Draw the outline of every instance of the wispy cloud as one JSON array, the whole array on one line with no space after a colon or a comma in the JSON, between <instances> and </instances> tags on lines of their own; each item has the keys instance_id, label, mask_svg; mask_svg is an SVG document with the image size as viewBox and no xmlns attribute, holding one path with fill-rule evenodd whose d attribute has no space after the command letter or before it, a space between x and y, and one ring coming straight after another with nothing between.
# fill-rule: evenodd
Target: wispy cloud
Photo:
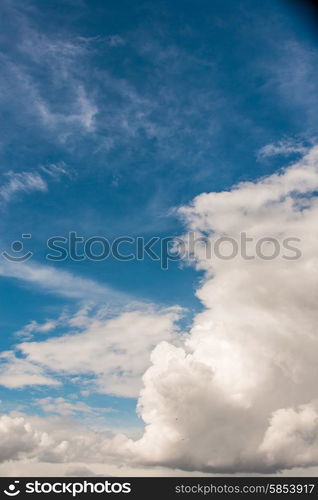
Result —
<instances>
[{"instance_id":1,"label":"wispy cloud","mask_svg":"<svg viewBox=\"0 0 318 500\"><path fill-rule=\"evenodd\" d=\"M0 185L0 206L8 203L15 199L19 198L20 195L35 192L48 192L48 179L58 181L62 175L70 177L72 175L70 170L64 162L60 162L53 164L49 164L39 167L38 170L17 172L11 171L5 172L2 176L3 181Z\"/></svg>"},{"instance_id":2,"label":"wispy cloud","mask_svg":"<svg viewBox=\"0 0 318 500\"><path fill-rule=\"evenodd\" d=\"M145 305L143 308L124 311L110 318L108 310L100 309L90 315L82 310L72 318L65 317L64 324L60 321L60 326L65 333L42 341L23 342L17 345L15 353L9 351L5 356L6 363L2 367L0 384L10 387L21 387L32 384L32 377L27 377L24 382L22 377L16 376L15 369L24 363L23 368L32 370L33 364L38 378L34 377L34 385L44 385L46 376L50 384L52 380L51 372L58 381L60 377L78 377L78 382L82 383L82 377L87 378L88 387L96 392L112 394L128 397L136 397L139 393L142 382L141 378L150 363L150 353L155 345L164 340L176 341L175 334L179 331L176 322L180 318L181 308L156 309Z\"/></svg>"},{"instance_id":3,"label":"wispy cloud","mask_svg":"<svg viewBox=\"0 0 318 500\"><path fill-rule=\"evenodd\" d=\"M61 127L65 128L69 124L77 124L83 128L86 132L90 132L94 131L94 118L98 111L97 106L89 99L83 86L79 86L76 90L74 100L74 109L67 113L56 112L51 110L51 105L42 98L38 98L35 102L35 106L44 123L48 126L54 128ZM61 139L62 135L60 135Z\"/></svg>"},{"instance_id":4,"label":"wispy cloud","mask_svg":"<svg viewBox=\"0 0 318 500\"><path fill-rule=\"evenodd\" d=\"M88 405L84 402L75 400L67 399L63 397L44 397L46 398L41 398L34 401L35 405L40 407L44 412L48 414L52 414L64 416L73 416L77 414L94 414L95 412L99 412L99 414L112 412L115 411L111 408L102 408L92 407Z\"/></svg>"},{"instance_id":5,"label":"wispy cloud","mask_svg":"<svg viewBox=\"0 0 318 500\"><path fill-rule=\"evenodd\" d=\"M28 193L34 191L40 191L44 192L47 191L47 184L40 174L33 172L25 172L17 173L10 171L4 174L5 181L0 187L0 204L8 203L9 202L20 193Z\"/></svg>"},{"instance_id":6,"label":"wispy cloud","mask_svg":"<svg viewBox=\"0 0 318 500\"><path fill-rule=\"evenodd\" d=\"M275 143L267 144L260 149L257 153L258 159L270 158L276 156L288 156L294 154L305 154L309 150L309 146L306 146L303 141L291 138L285 138Z\"/></svg>"},{"instance_id":7,"label":"wispy cloud","mask_svg":"<svg viewBox=\"0 0 318 500\"><path fill-rule=\"evenodd\" d=\"M39 264L34 262L22 263L7 262L4 257L0 263L0 275L17 279L23 283L35 286L47 292L70 298L82 300L91 300L99 302L108 300L113 303L126 303L128 299L126 294L113 290L111 287L95 282L94 280L88 279L75 275L70 272Z\"/></svg>"},{"instance_id":8,"label":"wispy cloud","mask_svg":"<svg viewBox=\"0 0 318 500\"><path fill-rule=\"evenodd\" d=\"M57 386L61 383L55 378L53 378L45 373L44 372L43 368L36 364L15 356L15 354L11 351L7 351L0 353L0 385L10 388L17 388L29 386L37 386L41 385L50 386Z\"/></svg>"},{"instance_id":9,"label":"wispy cloud","mask_svg":"<svg viewBox=\"0 0 318 500\"><path fill-rule=\"evenodd\" d=\"M62 177L60 176L66 176L72 178L74 174L74 171L63 161L59 161L61 162L46 164L48 165L40 165L40 170L46 174L48 176L58 180Z\"/></svg>"}]
</instances>

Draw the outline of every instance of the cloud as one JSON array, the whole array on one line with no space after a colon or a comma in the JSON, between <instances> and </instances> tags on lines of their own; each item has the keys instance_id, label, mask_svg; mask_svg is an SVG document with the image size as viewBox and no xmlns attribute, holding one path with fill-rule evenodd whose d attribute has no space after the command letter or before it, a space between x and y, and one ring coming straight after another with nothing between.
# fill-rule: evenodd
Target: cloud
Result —
<instances>
[{"instance_id":1,"label":"cloud","mask_svg":"<svg viewBox=\"0 0 318 500\"><path fill-rule=\"evenodd\" d=\"M88 97L84 87L81 85L76 88L74 102L74 108L76 111L71 110L68 114L55 112L51 110L49 104L42 98L38 98L35 102L35 106L41 118L46 125L53 128L58 128L62 126L76 124L80 125L86 132L92 132L94 129L94 118L98 111L98 108L91 101Z\"/></svg>"},{"instance_id":2,"label":"cloud","mask_svg":"<svg viewBox=\"0 0 318 500\"><path fill-rule=\"evenodd\" d=\"M229 100L229 94L225 98L223 90L216 88L216 64L207 56L205 60L200 51L195 55L166 37L156 37L151 29L145 34L136 29L129 33L129 39L125 39L118 33L91 37L81 36L71 27L66 31L57 28L52 35L49 30L43 30L35 20L43 15L42 8L32 7L33 17L27 10L6 5L9 26L8 31L15 34L8 50L0 56L2 71L5 76L0 89L4 105L15 122L29 123L32 119L34 133L44 141L70 151L90 151L99 163L105 164L105 153L113 149L118 151L120 160L116 159L116 172L119 165L138 151L142 159L150 147L155 150L153 161L158 157L166 161L177 160L190 166L204 162L204 157L210 157L213 152L213 144L219 129L227 124L224 112L220 111ZM119 74L114 65L114 52L124 46L127 61L133 62L138 58L147 69L145 81L139 82L138 71L133 73L124 66ZM211 66L211 73L208 77L189 85L188 75L193 75L194 64L200 74ZM107 164L113 163L111 156L107 155ZM234 102L230 107L232 119Z\"/></svg>"},{"instance_id":3,"label":"cloud","mask_svg":"<svg viewBox=\"0 0 318 500\"><path fill-rule=\"evenodd\" d=\"M303 142L289 138L281 140L276 143L268 144L264 146L258 151L257 155L258 159L269 158L276 156L288 156L296 153L299 154L304 154L308 151L309 147L306 147Z\"/></svg>"},{"instance_id":4,"label":"cloud","mask_svg":"<svg viewBox=\"0 0 318 500\"><path fill-rule=\"evenodd\" d=\"M208 236L212 244L223 235L239 241L240 233L245 232L254 242L263 237L276 238L282 248L285 237L296 237L302 253L301 259L288 260L281 256L268 260L254 254L255 258L247 259L239 255L233 259L207 258L205 251L199 246L195 251L197 268L204 271L205 277L197 294L206 309L196 316L190 333L183 346L176 347L167 342L159 344L152 353L152 365L146 372L139 402L139 412L145 423L145 433L140 440L131 443L132 449L142 463L209 472L256 472L267 473L292 467L313 466L318 464L317 445L317 358L318 348L317 325L318 241L316 235L316 223L318 215L318 147L314 147L299 162L280 172L256 182L241 183L230 191L200 194L191 205L180 210L189 230L195 231L197 236ZM248 253L252 254L252 242Z\"/></svg>"},{"instance_id":5,"label":"cloud","mask_svg":"<svg viewBox=\"0 0 318 500\"><path fill-rule=\"evenodd\" d=\"M41 192L48 192L48 182L47 177L51 180L58 181L63 176L71 176L71 171L63 161L54 164L50 164L39 167L39 171L27 171L17 172L9 171L3 174L4 181L0 186L0 206L8 203L17 198L24 193L29 193L38 191Z\"/></svg>"},{"instance_id":6,"label":"cloud","mask_svg":"<svg viewBox=\"0 0 318 500\"><path fill-rule=\"evenodd\" d=\"M33 6L33 17L17 5L7 5L3 7L8 17L8 31L6 35L10 40L10 34L14 31L15 35L10 44L10 49L0 55L1 63L5 77L1 84L1 95L2 103L8 111L9 115L13 114L15 123L29 123L31 118L37 135L47 138L55 139L55 143L64 144L79 137L92 134L95 129L95 117L98 112L98 107L95 101L93 89L94 85L89 84L85 75L85 62L94 51L94 45L98 44L98 37L83 37L72 34L67 35L55 32L53 36L36 26L34 19L35 12L41 14L37 8Z\"/></svg>"},{"instance_id":7,"label":"cloud","mask_svg":"<svg viewBox=\"0 0 318 500\"><path fill-rule=\"evenodd\" d=\"M163 470L159 468L150 469L128 465L123 465L123 456L128 457L130 453L127 447L127 438L121 434L114 435L111 431L93 431L84 426L78 421L64 417L38 417L14 413L9 415L0 415L0 438L1 442L0 459L0 468L1 476L17 476L17 472L22 476L31 476L35 466L38 477L79 475L80 476L92 475L113 476L136 476L185 475L180 471Z\"/></svg>"},{"instance_id":8,"label":"cloud","mask_svg":"<svg viewBox=\"0 0 318 500\"><path fill-rule=\"evenodd\" d=\"M25 340L29 340L33 337L34 333L48 333L52 331L57 327L59 323L58 320L48 320L41 324L33 320L34 321L32 321L26 325L20 330L15 333L16 336L24 339Z\"/></svg>"},{"instance_id":9,"label":"cloud","mask_svg":"<svg viewBox=\"0 0 318 500\"><path fill-rule=\"evenodd\" d=\"M33 172L25 172L17 173L10 171L5 174L6 181L0 186L0 204L5 204L9 202L20 193L28 193L34 191L40 191L44 192L47 191L47 184L40 174Z\"/></svg>"},{"instance_id":10,"label":"cloud","mask_svg":"<svg viewBox=\"0 0 318 500\"><path fill-rule=\"evenodd\" d=\"M1 442L0 461L17 460L22 460L26 458L35 459L46 462L73 462L77 461L80 455L83 462L88 462L96 460L100 462L104 462L106 456L114 455L116 447L120 445L122 439L119 435L113 439L110 432L101 433L90 431L74 421L71 421L61 417L47 418L28 417L23 415L16 416L12 415L2 415L0 418L0 436Z\"/></svg>"},{"instance_id":11,"label":"cloud","mask_svg":"<svg viewBox=\"0 0 318 500\"><path fill-rule=\"evenodd\" d=\"M271 466L276 468L287 467L307 467L318 463L318 405L316 400L309 403L301 405L296 408L285 408L277 410L272 415L269 426L265 434L264 439L260 446L261 452L265 455L267 463Z\"/></svg>"},{"instance_id":12,"label":"cloud","mask_svg":"<svg viewBox=\"0 0 318 500\"><path fill-rule=\"evenodd\" d=\"M34 385L45 384L45 374L49 373L58 376L70 376L89 377L88 381L95 391L127 397L137 397L141 387L141 378L150 363L150 353L157 344L163 340L174 341L174 337L178 330L175 324L180 316L180 310L174 308L158 310L144 308L144 310L135 310L124 312L112 318L106 317L99 313L92 317L79 321L79 314L64 323L64 334L39 342L23 342L16 346L17 357L11 352L7 353L6 362L3 366L0 382L8 387L21 387L32 384L32 378L15 377L16 365L25 364L30 370L35 369L39 378L34 378ZM51 384L52 378L47 379ZM74 328L68 330L70 326Z\"/></svg>"},{"instance_id":13,"label":"cloud","mask_svg":"<svg viewBox=\"0 0 318 500\"><path fill-rule=\"evenodd\" d=\"M301 160L289 167L259 181L241 183L229 191L201 194L189 205L179 210L187 228L200 237L208 237L212 245L222 236L238 241L243 231L252 241L247 252L252 258L239 254L228 261L214 256L211 260L200 245L195 248L195 266L205 274L197 294L205 309L195 316L189 335L177 335L176 322L180 314L178 309L162 310L146 309L130 310L110 318L102 312L91 314L86 307L68 320L65 334L40 342L23 342L16 346L18 357L30 366L41 367L43 377L54 372L54 379L62 375L77 377L79 382L86 376L96 391L130 397L138 394L142 373L144 385L139 396L138 411L145 424L144 434L137 440L120 435L104 440L92 438L61 437L61 430L48 448L40 446L43 423L37 422L36 431L24 431L25 423L6 421L8 425L17 425L23 435L21 455L17 455L16 447L13 442L13 456L36 457L41 461L74 461L85 442L83 461L89 462L93 455L103 462L111 456L120 463L138 467L161 467L211 473L274 473L291 468L318 466L317 443L317 326L318 241L316 237L316 223L318 215L318 147L313 147ZM297 238L302 257L286 259L282 253L272 260L252 252L254 243L265 237L275 238L282 250L287 237ZM43 403L67 411L67 401L49 400ZM68 410L77 413L73 407Z\"/></svg>"},{"instance_id":14,"label":"cloud","mask_svg":"<svg viewBox=\"0 0 318 500\"><path fill-rule=\"evenodd\" d=\"M120 36L116 34L112 35L110 35L107 39L108 44L112 47L117 47L121 46L125 44L125 40Z\"/></svg>"},{"instance_id":15,"label":"cloud","mask_svg":"<svg viewBox=\"0 0 318 500\"><path fill-rule=\"evenodd\" d=\"M69 466L65 472L65 476L74 477L112 477L105 474L97 474L88 468L84 466L71 466L70 468Z\"/></svg>"},{"instance_id":16,"label":"cloud","mask_svg":"<svg viewBox=\"0 0 318 500\"><path fill-rule=\"evenodd\" d=\"M243 231L251 240L247 253L251 258L239 254L228 261L217 257L209 258L201 245L195 248L195 266L205 274L197 294L205 309L195 316L189 335L177 335L176 322L180 314L178 309L162 310L146 309L130 310L110 318L102 312L91 314L86 307L68 320L65 334L40 342L23 342L16 346L19 359L31 366L41 367L43 377L54 372L54 379L62 375L77 377L79 382L85 377L100 392L132 397L138 394L142 373L144 385L139 396L138 411L145 424L144 435L137 440L120 435L105 440L71 437L51 442L50 449L41 447L38 441L43 422L36 427L36 443L30 451L26 443L34 442L34 432L19 430L23 435L21 457L35 457L42 461L73 461L85 442L84 461L90 462L92 454L102 462L113 456L119 463L214 473L273 473L291 468L317 466L317 353L318 347L317 326L318 241L316 237L316 223L318 215L318 147L313 147L301 160L289 167L259 181L241 183L229 191L201 194L179 211L188 229L200 237L208 237L212 245L222 236L238 241ZM252 252L256 242L265 237L275 238L281 250L287 238L296 238L302 255L290 260L282 253L271 260ZM46 400L45 405L67 411L67 401ZM69 411L77 413L72 406Z\"/></svg>"},{"instance_id":17,"label":"cloud","mask_svg":"<svg viewBox=\"0 0 318 500\"><path fill-rule=\"evenodd\" d=\"M128 297L124 294L112 289L106 285L100 284L95 281L81 277L67 271L57 269L51 266L47 266L32 262L23 263L9 262L3 258L0 264L0 276L10 277L29 284L34 285L47 292L74 299L99 301L108 301L112 303L127 303Z\"/></svg>"},{"instance_id":18,"label":"cloud","mask_svg":"<svg viewBox=\"0 0 318 500\"><path fill-rule=\"evenodd\" d=\"M0 354L0 385L10 388L17 388L37 385L56 386L60 384L57 380L45 374L43 369L39 366L24 359L16 357L12 351L5 351Z\"/></svg>"},{"instance_id":19,"label":"cloud","mask_svg":"<svg viewBox=\"0 0 318 500\"><path fill-rule=\"evenodd\" d=\"M40 166L40 170L42 171L48 176L54 179L55 180L59 180L62 176L66 176L71 178L73 176L73 172L64 161L59 161L61 162L46 164L48 165L42 165Z\"/></svg>"},{"instance_id":20,"label":"cloud","mask_svg":"<svg viewBox=\"0 0 318 500\"><path fill-rule=\"evenodd\" d=\"M300 122L301 130L305 130L309 134L316 131L316 121L315 110L318 101L317 96L318 84L316 75L317 55L317 51L309 44L305 40L300 41L293 38L286 38L279 42L279 51L275 51L275 55L271 62L264 68L267 75L268 82L267 91L270 89L276 93L277 97L276 104L287 106L287 110L293 120Z\"/></svg>"},{"instance_id":21,"label":"cloud","mask_svg":"<svg viewBox=\"0 0 318 500\"><path fill-rule=\"evenodd\" d=\"M52 414L64 416L72 416L78 414L89 414L110 412L115 411L111 408L99 408L95 407L93 408L89 406L85 403L81 401L72 401L68 399L61 397L46 397L35 400L35 404L48 414Z\"/></svg>"}]
</instances>

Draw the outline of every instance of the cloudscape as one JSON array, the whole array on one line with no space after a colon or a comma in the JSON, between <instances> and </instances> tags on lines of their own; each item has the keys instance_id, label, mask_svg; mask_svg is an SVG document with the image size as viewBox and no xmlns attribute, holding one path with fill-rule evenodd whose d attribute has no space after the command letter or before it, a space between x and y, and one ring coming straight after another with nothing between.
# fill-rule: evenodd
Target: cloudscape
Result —
<instances>
[{"instance_id":1,"label":"cloudscape","mask_svg":"<svg viewBox=\"0 0 318 500\"><path fill-rule=\"evenodd\" d=\"M316 114L318 103L318 30L310 3L278 0L148 2L3 0L1 7L1 71L0 94L2 117L0 188L0 281L1 285L0 418L0 476L70 476L312 475L318 472L317 309L318 279L318 128Z\"/></svg>"}]
</instances>

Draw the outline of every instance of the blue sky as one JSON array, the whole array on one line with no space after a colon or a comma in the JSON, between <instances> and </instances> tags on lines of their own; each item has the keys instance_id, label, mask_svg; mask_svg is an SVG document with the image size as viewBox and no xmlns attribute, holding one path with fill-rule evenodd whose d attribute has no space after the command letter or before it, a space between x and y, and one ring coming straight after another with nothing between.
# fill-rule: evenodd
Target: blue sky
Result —
<instances>
[{"instance_id":1,"label":"blue sky","mask_svg":"<svg viewBox=\"0 0 318 500\"><path fill-rule=\"evenodd\" d=\"M144 261L119 262L111 257L103 262L79 261L47 262L46 239L52 236L67 236L72 230L85 238L104 235L111 241L120 236L166 237L183 235L186 227L177 210L202 193L223 191L240 182L259 179L294 161L315 141L318 134L316 111L318 103L317 52L317 33L306 3L271 0L215 1L90 1L80 0L42 1L3 0L1 7L0 93L2 130L0 141L0 251L10 251L10 244L26 233L33 236L23 244L35 255L25 264L9 264L2 256L0 262L1 303L0 307L1 351L14 353L15 360L27 359L29 351L13 347L24 342L34 344L91 331L90 321L99 321L107 334L108 321L136 308L147 322L159 315L163 331L145 347L146 356L158 341L168 339L166 316L175 315L176 335L181 337L203 305L195 293L203 277L202 270L173 261L166 271L148 257ZM59 385L2 381L0 396L3 412L15 411L39 415L62 414L41 402L45 397L83 403L93 410L74 409L64 414L86 419L94 427L129 429L131 434L144 425L135 410L138 392L107 383L101 390L100 377L109 377L120 368L111 365L108 373L62 367L57 372L32 352L33 361L43 376L59 381ZM85 311L82 323L74 323L78 311ZM28 367L20 370L22 378L35 369ZM13 362L4 354L5 369Z\"/></svg>"}]
</instances>

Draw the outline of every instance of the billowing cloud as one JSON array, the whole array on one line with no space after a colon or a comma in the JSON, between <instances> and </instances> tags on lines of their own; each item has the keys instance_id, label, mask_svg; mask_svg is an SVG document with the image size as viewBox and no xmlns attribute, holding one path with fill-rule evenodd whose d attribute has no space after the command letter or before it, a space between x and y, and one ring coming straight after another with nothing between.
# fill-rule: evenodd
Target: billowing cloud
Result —
<instances>
[{"instance_id":1,"label":"billowing cloud","mask_svg":"<svg viewBox=\"0 0 318 500\"><path fill-rule=\"evenodd\" d=\"M37 477L60 476L89 476L93 475L110 476L133 476L190 475L180 470L174 471L157 467L152 469L143 466L139 467L131 461L131 453L129 449L127 437L122 434L114 434L110 431L92 431L74 419L63 417L38 417L15 413L7 415L0 415L0 438L1 442L0 459L0 472L2 477L13 476L32 476L36 467Z\"/></svg>"},{"instance_id":2,"label":"billowing cloud","mask_svg":"<svg viewBox=\"0 0 318 500\"><path fill-rule=\"evenodd\" d=\"M192 470L224 472L267 472L291 467L317 465L317 369L318 338L317 334L318 246L316 223L318 216L318 148L314 147L301 161L278 173L257 182L242 183L227 192L205 193L197 197L190 206L180 209L188 228L202 240L194 249L197 267L205 272L205 278L197 293L206 309L196 316L191 331L182 348L166 343L159 344L152 354L152 366L146 373L139 403L139 411L146 424L144 436L132 446L143 463L167 465ZM209 258L203 238L208 238L215 253ZM250 239L243 253L241 240L242 232ZM229 259L235 246L235 255Z\"/></svg>"},{"instance_id":3,"label":"billowing cloud","mask_svg":"<svg viewBox=\"0 0 318 500\"><path fill-rule=\"evenodd\" d=\"M318 405L316 400L309 403L301 405L296 408L285 408L277 410L273 413L269 426L265 434L264 439L260 447L261 452L265 455L267 464L277 467L307 467L318 462Z\"/></svg>"},{"instance_id":4,"label":"billowing cloud","mask_svg":"<svg viewBox=\"0 0 318 500\"><path fill-rule=\"evenodd\" d=\"M46 462L70 462L80 460L84 462L97 461L104 462L106 458L115 455L116 445L120 450L120 443L126 439L119 435L113 437L110 432L98 432L90 431L74 421L59 417L51 418L28 417L24 415L1 415L0 420L0 437L1 441L0 462L11 460L35 459Z\"/></svg>"}]
</instances>

